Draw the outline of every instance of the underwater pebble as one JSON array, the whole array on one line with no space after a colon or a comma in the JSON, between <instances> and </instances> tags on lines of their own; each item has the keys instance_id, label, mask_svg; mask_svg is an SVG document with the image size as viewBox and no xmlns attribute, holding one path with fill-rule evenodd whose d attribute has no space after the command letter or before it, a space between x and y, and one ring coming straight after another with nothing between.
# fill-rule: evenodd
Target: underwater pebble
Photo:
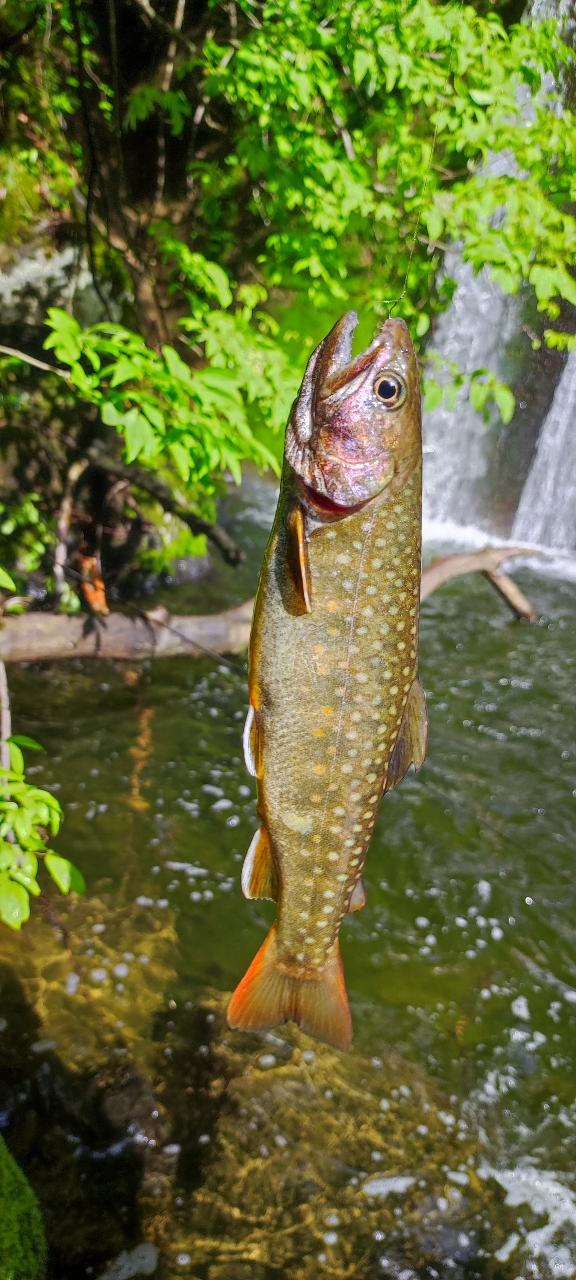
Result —
<instances>
[{"instance_id":1,"label":"underwater pebble","mask_svg":"<svg viewBox=\"0 0 576 1280\"><path fill-rule=\"evenodd\" d=\"M224 798L217 800L211 807L212 812L220 812L228 809L233 807L233 802L229 799Z\"/></svg>"},{"instance_id":2,"label":"underwater pebble","mask_svg":"<svg viewBox=\"0 0 576 1280\"><path fill-rule=\"evenodd\" d=\"M526 1021L530 1021L530 1015L528 1003L526 997L521 995L514 1000L511 1005L511 1009L514 1016Z\"/></svg>"},{"instance_id":3,"label":"underwater pebble","mask_svg":"<svg viewBox=\"0 0 576 1280\"><path fill-rule=\"evenodd\" d=\"M190 1264L191 1260L191 1255L185 1253L181 1253L177 1255L175 1260L177 1265L182 1266L186 1266Z\"/></svg>"},{"instance_id":4,"label":"underwater pebble","mask_svg":"<svg viewBox=\"0 0 576 1280\"><path fill-rule=\"evenodd\" d=\"M314 1061L316 1056L315 1052L311 1050L307 1050L302 1053L302 1060L305 1062L310 1063Z\"/></svg>"},{"instance_id":5,"label":"underwater pebble","mask_svg":"<svg viewBox=\"0 0 576 1280\"><path fill-rule=\"evenodd\" d=\"M105 927L106 927L104 923L97 923L92 926L92 932L97 934L101 934L105 931Z\"/></svg>"},{"instance_id":6,"label":"underwater pebble","mask_svg":"<svg viewBox=\"0 0 576 1280\"><path fill-rule=\"evenodd\" d=\"M97 968L91 972L91 977L93 981L99 983L103 982L107 979L108 975L105 969L101 968Z\"/></svg>"},{"instance_id":7,"label":"underwater pebble","mask_svg":"<svg viewBox=\"0 0 576 1280\"><path fill-rule=\"evenodd\" d=\"M210 890L205 890L203 894L204 899L209 901L213 899L214 897L214 893Z\"/></svg>"},{"instance_id":8,"label":"underwater pebble","mask_svg":"<svg viewBox=\"0 0 576 1280\"><path fill-rule=\"evenodd\" d=\"M338 1233L330 1231L331 1232L326 1232L323 1236L324 1243L328 1245L335 1245L338 1240Z\"/></svg>"},{"instance_id":9,"label":"underwater pebble","mask_svg":"<svg viewBox=\"0 0 576 1280\"><path fill-rule=\"evenodd\" d=\"M169 906L169 899L162 898L157 900L156 905L160 908L165 908Z\"/></svg>"},{"instance_id":10,"label":"underwater pebble","mask_svg":"<svg viewBox=\"0 0 576 1280\"><path fill-rule=\"evenodd\" d=\"M287 1139L283 1135L277 1134L279 1135L275 1135L275 1142L278 1147L282 1148L287 1145Z\"/></svg>"},{"instance_id":11,"label":"underwater pebble","mask_svg":"<svg viewBox=\"0 0 576 1280\"><path fill-rule=\"evenodd\" d=\"M80 981L79 974L72 972L67 975L65 986L65 992L69 995L74 995L78 988Z\"/></svg>"},{"instance_id":12,"label":"underwater pebble","mask_svg":"<svg viewBox=\"0 0 576 1280\"><path fill-rule=\"evenodd\" d=\"M151 1275L157 1269L158 1259L158 1249L153 1245L146 1242L137 1246L131 1251L123 1251L100 1278L100 1280L132 1280L132 1276Z\"/></svg>"},{"instance_id":13,"label":"underwater pebble","mask_svg":"<svg viewBox=\"0 0 576 1280\"><path fill-rule=\"evenodd\" d=\"M258 1059L259 1064L264 1067L270 1067L275 1065L276 1061L275 1055L271 1054L262 1054Z\"/></svg>"},{"instance_id":14,"label":"underwater pebble","mask_svg":"<svg viewBox=\"0 0 576 1280\"><path fill-rule=\"evenodd\" d=\"M498 926L492 927L491 934L492 938L496 941L502 940L504 936L503 930Z\"/></svg>"},{"instance_id":15,"label":"underwater pebble","mask_svg":"<svg viewBox=\"0 0 576 1280\"><path fill-rule=\"evenodd\" d=\"M149 962L149 958L146 954L141 954L139 957L139 962L144 965L148 964Z\"/></svg>"},{"instance_id":16,"label":"underwater pebble","mask_svg":"<svg viewBox=\"0 0 576 1280\"><path fill-rule=\"evenodd\" d=\"M210 1135L206 1134L201 1134L198 1139L198 1143L201 1145L205 1145L210 1143Z\"/></svg>"},{"instance_id":17,"label":"underwater pebble","mask_svg":"<svg viewBox=\"0 0 576 1280\"><path fill-rule=\"evenodd\" d=\"M190 900L196 902L201 901L203 895L198 891L193 891L190 895Z\"/></svg>"},{"instance_id":18,"label":"underwater pebble","mask_svg":"<svg viewBox=\"0 0 576 1280\"><path fill-rule=\"evenodd\" d=\"M129 966L125 963L119 963L114 966L113 971L114 975L119 978L123 978L129 975Z\"/></svg>"},{"instance_id":19,"label":"underwater pebble","mask_svg":"<svg viewBox=\"0 0 576 1280\"><path fill-rule=\"evenodd\" d=\"M380 1110L384 1111L388 1111L390 1108L390 1103L387 1099L383 1098L380 1102L379 1107L380 1105Z\"/></svg>"},{"instance_id":20,"label":"underwater pebble","mask_svg":"<svg viewBox=\"0 0 576 1280\"><path fill-rule=\"evenodd\" d=\"M135 899L137 905L144 907L153 906L154 904L154 900L150 898L143 895L141 895Z\"/></svg>"},{"instance_id":21,"label":"underwater pebble","mask_svg":"<svg viewBox=\"0 0 576 1280\"><path fill-rule=\"evenodd\" d=\"M238 826L240 822L240 818L237 815L233 815L226 819L226 826L229 828L234 828Z\"/></svg>"},{"instance_id":22,"label":"underwater pebble","mask_svg":"<svg viewBox=\"0 0 576 1280\"><path fill-rule=\"evenodd\" d=\"M164 1154L171 1156L176 1156L180 1154L181 1148L180 1144L172 1143L164 1147Z\"/></svg>"},{"instance_id":23,"label":"underwater pebble","mask_svg":"<svg viewBox=\"0 0 576 1280\"><path fill-rule=\"evenodd\" d=\"M32 1052L39 1054L50 1050L56 1047L57 1043L55 1040L49 1039L40 1039L31 1045Z\"/></svg>"}]
</instances>

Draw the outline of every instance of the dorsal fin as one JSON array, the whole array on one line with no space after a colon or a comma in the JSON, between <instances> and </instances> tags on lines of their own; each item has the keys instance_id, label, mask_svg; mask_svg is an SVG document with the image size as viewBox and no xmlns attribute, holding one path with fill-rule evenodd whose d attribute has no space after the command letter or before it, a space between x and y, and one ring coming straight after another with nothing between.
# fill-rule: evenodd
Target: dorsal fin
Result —
<instances>
[{"instance_id":1,"label":"dorsal fin","mask_svg":"<svg viewBox=\"0 0 576 1280\"><path fill-rule=\"evenodd\" d=\"M312 590L310 568L303 513L301 506L297 503L292 507L287 516L286 523L286 549L288 565L294 589L296 608L297 613L311 613Z\"/></svg>"},{"instance_id":2,"label":"dorsal fin","mask_svg":"<svg viewBox=\"0 0 576 1280\"><path fill-rule=\"evenodd\" d=\"M389 763L385 790L389 791L404 777L411 762L417 770L423 762L426 754L428 731L428 720L424 690L417 676L410 689L396 743Z\"/></svg>"},{"instance_id":3,"label":"dorsal fin","mask_svg":"<svg viewBox=\"0 0 576 1280\"><path fill-rule=\"evenodd\" d=\"M277 902L279 889L277 872L274 862L270 837L266 827L261 825L252 840L245 858L242 870L241 881L242 890L246 899L267 898Z\"/></svg>"}]
</instances>

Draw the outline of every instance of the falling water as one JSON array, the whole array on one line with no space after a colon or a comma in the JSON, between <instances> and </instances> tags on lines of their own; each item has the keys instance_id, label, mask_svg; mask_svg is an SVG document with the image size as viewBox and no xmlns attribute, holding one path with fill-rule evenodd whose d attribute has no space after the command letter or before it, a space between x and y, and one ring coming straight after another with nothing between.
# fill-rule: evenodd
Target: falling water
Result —
<instances>
[{"instance_id":1,"label":"falling water","mask_svg":"<svg viewBox=\"0 0 576 1280\"><path fill-rule=\"evenodd\" d=\"M472 408L466 386L458 389L455 407L448 407L445 402L425 415L424 424L424 503L425 519L432 529L437 525L482 523L482 490L489 468L489 442L494 433L493 424ZM471 265L464 262L458 250L452 249L446 256L445 267L447 275L456 281L457 286L450 308L439 318L432 345L433 352L454 363L465 374L480 368L495 369L503 377L502 353L517 327L517 300L506 296L492 283L486 270L475 276Z\"/></svg>"},{"instance_id":2,"label":"falling water","mask_svg":"<svg viewBox=\"0 0 576 1280\"><path fill-rule=\"evenodd\" d=\"M565 551L576 551L576 350L569 357L556 390L551 408L542 426L535 457L520 500L512 531L513 539Z\"/></svg>"},{"instance_id":3,"label":"falling water","mask_svg":"<svg viewBox=\"0 0 576 1280\"><path fill-rule=\"evenodd\" d=\"M576 407L576 354L570 358L563 374L564 358L558 352L532 350L532 338L542 336L542 316L537 313L532 292L526 287L515 297L505 296L486 270L475 276L455 245L446 255L445 271L458 285L449 309L438 319L430 350L466 374L482 367L492 370L515 390L517 408L511 423L504 428L494 407L486 419L471 406L466 386L459 389L452 407L445 403L424 415L424 505L425 527L429 540L479 540L487 533L527 540L547 546L576 548L576 514L572 509L576 492L576 432L571 429ZM526 11L526 20L570 16L570 0L532 0ZM515 160L508 152L494 156L490 166L493 172L510 173ZM530 113L530 100L518 99L521 113ZM562 316L562 327L573 328L573 317ZM545 76L544 92L549 94L553 83ZM542 422L538 452L534 454ZM555 384L560 382L552 405Z\"/></svg>"}]
</instances>

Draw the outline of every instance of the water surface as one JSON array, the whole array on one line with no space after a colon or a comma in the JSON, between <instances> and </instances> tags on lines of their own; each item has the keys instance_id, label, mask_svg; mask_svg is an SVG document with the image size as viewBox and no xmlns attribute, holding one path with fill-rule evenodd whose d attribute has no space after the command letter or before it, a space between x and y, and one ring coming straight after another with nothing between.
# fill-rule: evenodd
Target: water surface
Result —
<instances>
[{"instance_id":1,"label":"water surface","mask_svg":"<svg viewBox=\"0 0 576 1280\"><path fill-rule=\"evenodd\" d=\"M412 771L382 805L366 866L368 906L343 922L342 948L355 1026L354 1046L347 1055L323 1048L288 1027L266 1037L227 1032L223 1016L226 1000L274 919L274 904L244 900L239 885L241 862L256 825L254 786L241 761L240 736L247 705L245 666L189 657L135 665L81 661L10 669L15 729L40 739L48 754L30 759L39 782L55 790L67 816L56 846L82 868L87 895L69 904L51 887L22 934L0 933L0 1115L1 1129L41 1200L51 1251L50 1280L98 1276L125 1250L130 1256L112 1275L144 1274L212 1280L332 1277L545 1278L576 1274L575 1081L576 959L573 853L576 824L575 587L524 571L517 576L542 615L536 627L516 623L481 576L445 586L423 605L421 672L430 703L429 757L417 776ZM162 596L175 612L206 611L244 600L252 592L274 504L272 488L255 481L228 504L228 525L249 553L240 573L219 565L208 578Z\"/></svg>"}]
</instances>

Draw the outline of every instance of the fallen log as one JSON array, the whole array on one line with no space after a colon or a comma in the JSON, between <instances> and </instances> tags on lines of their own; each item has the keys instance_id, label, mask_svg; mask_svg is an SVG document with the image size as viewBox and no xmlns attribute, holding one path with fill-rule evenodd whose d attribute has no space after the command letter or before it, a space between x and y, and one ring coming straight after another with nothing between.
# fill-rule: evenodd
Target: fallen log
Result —
<instances>
[{"instance_id":1,"label":"fallen log","mask_svg":"<svg viewBox=\"0 0 576 1280\"><path fill-rule=\"evenodd\" d=\"M240 653L247 648L249 638L253 601L248 601L235 608L216 614L201 616L170 616L165 609L152 610L149 614L132 617L114 611L106 617L71 616L37 612L13 618L5 616L0 632L0 662L48 660L81 657L93 657L136 660L153 657L168 657L180 655Z\"/></svg>"},{"instance_id":2,"label":"fallen log","mask_svg":"<svg viewBox=\"0 0 576 1280\"><path fill-rule=\"evenodd\" d=\"M538 614L514 580L499 568L502 562L518 556L540 554L532 549L524 547L511 547L499 548L487 546L478 552L466 552L435 558L422 574L421 585L421 602L440 586L456 577L477 571L482 572L512 609L516 616L532 622L537 620Z\"/></svg>"},{"instance_id":3,"label":"fallen log","mask_svg":"<svg viewBox=\"0 0 576 1280\"><path fill-rule=\"evenodd\" d=\"M78 657L96 657L135 661L148 657L168 657L182 655L241 653L248 645L253 605L250 600L235 608L211 615L171 616L164 607L134 616L112 611L107 617L75 616L37 612L17 617L5 616L0 629L0 662L51 660ZM435 559L422 575L421 601L454 577L477 571L484 572L518 617L535 620L538 615L515 582L498 569L503 560L528 553L525 548L487 548L479 552L457 554Z\"/></svg>"}]
</instances>

